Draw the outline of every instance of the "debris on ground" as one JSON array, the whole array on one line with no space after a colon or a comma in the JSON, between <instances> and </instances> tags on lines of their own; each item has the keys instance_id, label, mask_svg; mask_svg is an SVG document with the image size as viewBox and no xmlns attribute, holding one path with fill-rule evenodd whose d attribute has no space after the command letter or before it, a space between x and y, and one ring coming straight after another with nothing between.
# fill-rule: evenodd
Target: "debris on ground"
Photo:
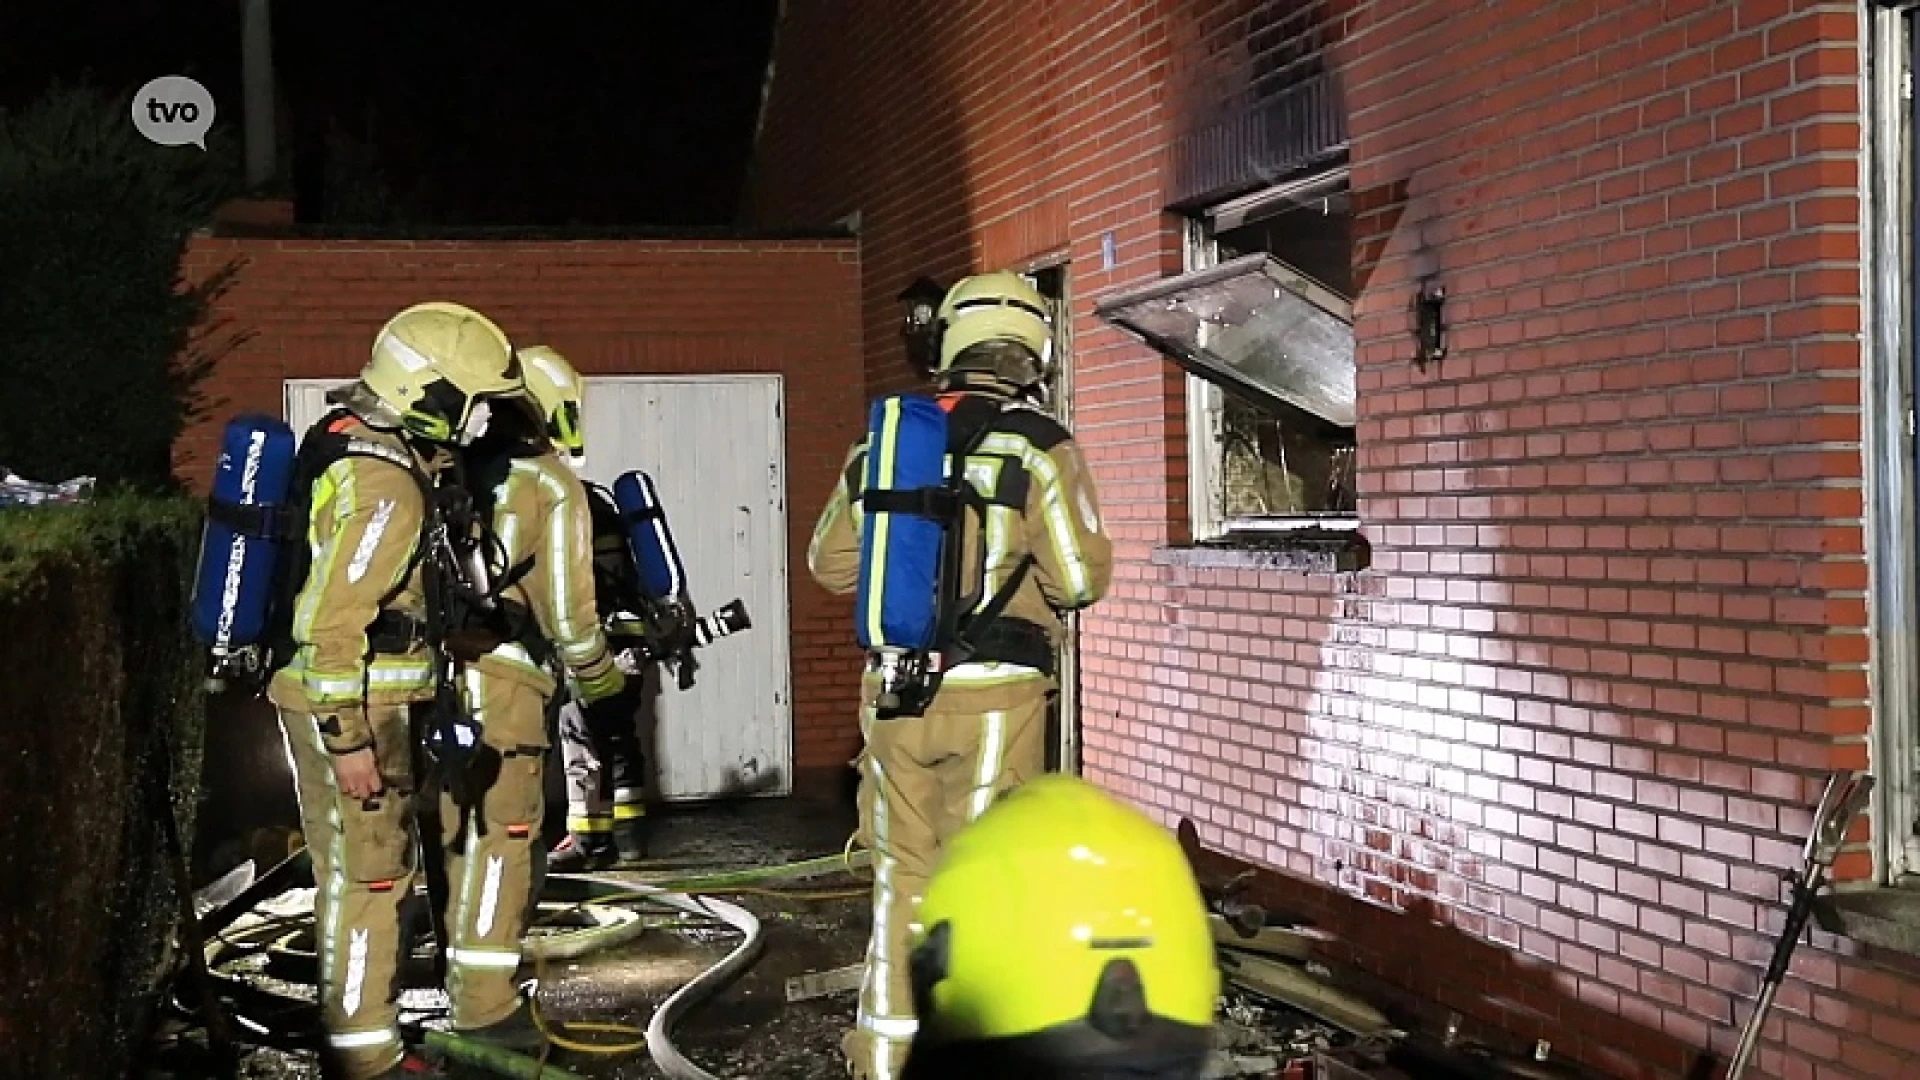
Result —
<instances>
[{"instance_id":1,"label":"debris on ground","mask_svg":"<svg viewBox=\"0 0 1920 1080\"><path fill-rule=\"evenodd\" d=\"M1205 1076L1212 1078L1279 1076L1289 1064L1309 1060L1317 1053L1354 1044L1357 1037L1291 1006L1230 986L1224 992L1216 1016L1214 1052Z\"/></svg>"},{"instance_id":2,"label":"debris on ground","mask_svg":"<svg viewBox=\"0 0 1920 1080\"><path fill-rule=\"evenodd\" d=\"M864 976L865 966L863 962L825 971L814 972L789 978L786 984L786 1001L793 1002L807 1000L839 993L855 992L860 988Z\"/></svg>"},{"instance_id":3,"label":"debris on ground","mask_svg":"<svg viewBox=\"0 0 1920 1080\"><path fill-rule=\"evenodd\" d=\"M1231 949L1222 949L1221 954L1222 974L1227 982L1288 1006L1359 1036L1380 1037L1393 1030L1389 1019L1371 1004L1352 994L1341 991L1303 965Z\"/></svg>"},{"instance_id":4,"label":"debris on ground","mask_svg":"<svg viewBox=\"0 0 1920 1080\"><path fill-rule=\"evenodd\" d=\"M1194 823L1184 819L1176 831L1206 901L1224 991L1216 1018L1214 1051L1204 1075L1210 1078L1265 1078L1332 1077L1340 1067L1350 1076L1368 1075L1343 1063L1380 1057L1407 1038L1379 1007L1337 980L1331 970L1317 959L1336 936L1314 927L1310 918L1276 910L1254 901L1256 873L1250 868L1234 872L1207 861Z\"/></svg>"},{"instance_id":5,"label":"debris on ground","mask_svg":"<svg viewBox=\"0 0 1920 1080\"><path fill-rule=\"evenodd\" d=\"M0 465L0 508L49 504L70 504L83 502L92 496L96 480L89 476L81 476L56 484L29 481Z\"/></svg>"},{"instance_id":6,"label":"debris on ground","mask_svg":"<svg viewBox=\"0 0 1920 1080\"><path fill-rule=\"evenodd\" d=\"M1237 950L1304 962L1312 958L1317 947L1334 939L1332 935L1320 931L1290 926L1263 924L1250 928L1243 922L1237 925L1217 913L1209 916L1216 945Z\"/></svg>"},{"instance_id":7,"label":"debris on ground","mask_svg":"<svg viewBox=\"0 0 1920 1080\"><path fill-rule=\"evenodd\" d=\"M674 1035L680 1050L699 1067L728 1080L815 1080L845 1073L840 1041L854 1023L855 996L837 985L866 948L870 883L862 857L840 855L853 822L849 807L805 805L805 814L783 799L664 812L655 818L657 848L673 853L645 871L611 871L599 876L643 885L663 876L701 878L721 898L747 908L760 920L764 946L760 958L742 977L690 1013ZM592 1080L661 1080L639 1034L660 1001L731 952L741 941L738 931L709 919L654 911L616 898L577 903L570 897L542 900L540 926L531 929L527 951L544 1018L570 1041L616 1049L610 1054L557 1049L551 1062ZM312 888L302 884L263 898L213 937L220 972L265 997L238 1011L280 1023L313 1003ZM425 938L402 966L402 1023L430 1031L447 1026L448 1001L436 984L432 940ZM239 1074L247 1080L312 1080L319 1072L314 1056L297 1043L250 1031ZM205 1076L203 1034L189 1023L169 1021L142 1080L184 1080ZM831 874L816 869L805 881L726 880L727 873L788 864L821 852L833 852ZM199 890L201 906L236 898L257 875L244 864ZM837 976L829 993L789 1003L787 981L824 974ZM572 947L586 934L598 937L593 949Z\"/></svg>"}]
</instances>

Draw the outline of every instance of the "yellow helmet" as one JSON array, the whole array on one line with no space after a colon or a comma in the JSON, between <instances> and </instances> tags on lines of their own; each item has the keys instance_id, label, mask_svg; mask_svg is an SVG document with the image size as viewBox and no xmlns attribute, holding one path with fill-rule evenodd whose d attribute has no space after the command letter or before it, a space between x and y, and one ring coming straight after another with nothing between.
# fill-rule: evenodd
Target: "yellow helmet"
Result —
<instances>
[{"instance_id":1,"label":"yellow helmet","mask_svg":"<svg viewBox=\"0 0 1920 1080\"><path fill-rule=\"evenodd\" d=\"M584 399L583 385L577 372L557 350L544 344L519 350L528 392L537 407L545 433L557 451L575 464L583 460L586 452L583 427Z\"/></svg>"},{"instance_id":2,"label":"yellow helmet","mask_svg":"<svg viewBox=\"0 0 1920 1080\"><path fill-rule=\"evenodd\" d=\"M936 315L940 344L937 372L940 378L950 382L962 372L986 373L1021 388L1037 386L1047 378L1051 361L1052 316L1048 302L1026 278L1007 270L964 278L947 291Z\"/></svg>"},{"instance_id":3,"label":"yellow helmet","mask_svg":"<svg viewBox=\"0 0 1920 1080\"><path fill-rule=\"evenodd\" d=\"M389 320L377 334L360 382L412 434L433 442L469 442L483 430L486 410L480 407L485 399L523 395L525 390L517 359L505 332L479 312L455 303L429 302L408 307Z\"/></svg>"},{"instance_id":4,"label":"yellow helmet","mask_svg":"<svg viewBox=\"0 0 1920 1080\"><path fill-rule=\"evenodd\" d=\"M911 963L918 1028L906 1076L980 1075L1018 1065L1098 1070L1109 1062L1152 1067L1145 1075L1197 1077L1207 1058L1220 981L1207 911L1191 867L1174 836L1140 812L1079 778L1052 773L1015 788L952 839L931 875L918 910Z\"/></svg>"}]
</instances>

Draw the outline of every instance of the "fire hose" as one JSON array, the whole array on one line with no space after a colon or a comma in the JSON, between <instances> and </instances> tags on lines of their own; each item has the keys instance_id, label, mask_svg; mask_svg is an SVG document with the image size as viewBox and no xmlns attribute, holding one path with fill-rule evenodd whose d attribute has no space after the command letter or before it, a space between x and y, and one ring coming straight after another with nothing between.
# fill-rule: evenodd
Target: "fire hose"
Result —
<instances>
[{"instance_id":1,"label":"fire hose","mask_svg":"<svg viewBox=\"0 0 1920 1080\"><path fill-rule=\"evenodd\" d=\"M721 923L743 935L725 957L673 992L656 1007L645 1031L623 1025L557 1022L535 1005L535 1019L556 1047L594 1054L646 1052L672 1080L719 1080L690 1061L672 1040L675 1027L695 1008L744 973L758 957L764 945L759 919L742 906L716 898L721 893L758 894L793 900L821 900L865 895L865 889L818 892L766 888L767 883L861 868L868 853L853 851L851 842L841 854L763 867L643 884L607 876L554 875L547 880L542 908L555 908L540 923L568 913L585 913L591 926L555 935L529 935L523 949L539 971L547 960L576 957L618 946L659 925L617 905L635 903ZM261 987L219 969L239 952L296 955L300 924L311 922L311 913L257 917L245 926L235 926L267 901L287 893L312 866L303 848L199 921L207 967L218 990L230 1000L233 1024L259 1044L298 1050L304 1043L301 1033L318 1027L318 1009L314 1002ZM401 1025L410 1038L447 1057L507 1076L578 1080L574 1072L412 1022ZM641 1041L618 1044L580 1043L558 1029L642 1035ZM183 1015L193 1015L195 1003L181 1001L177 985L169 1003Z\"/></svg>"}]
</instances>

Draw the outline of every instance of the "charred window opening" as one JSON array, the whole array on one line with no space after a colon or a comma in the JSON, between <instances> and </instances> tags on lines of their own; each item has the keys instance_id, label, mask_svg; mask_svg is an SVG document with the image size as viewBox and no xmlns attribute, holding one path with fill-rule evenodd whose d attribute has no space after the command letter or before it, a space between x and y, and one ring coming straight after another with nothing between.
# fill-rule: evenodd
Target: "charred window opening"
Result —
<instances>
[{"instance_id":1,"label":"charred window opening","mask_svg":"<svg viewBox=\"0 0 1920 1080\"><path fill-rule=\"evenodd\" d=\"M1214 207L1193 223L1188 274L1102 302L1101 315L1144 339L1194 375L1189 422L1193 484L1190 503L1196 541L1228 541L1352 529L1357 525L1357 405L1352 322L1351 205L1343 169Z\"/></svg>"},{"instance_id":2,"label":"charred window opening","mask_svg":"<svg viewBox=\"0 0 1920 1080\"><path fill-rule=\"evenodd\" d=\"M1219 514L1224 521L1279 516L1329 514L1348 517L1356 512L1354 427L1333 422L1288 402L1258 402L1230 389L1221 396L1219 422L1222 459ZM1351 211L1347 192L1341 191L1306 205L1290 207L1270 216L1213 235L1216 258L1223 263L1254 254L1268 254L1342 297L1352 296ZM1350 346L1345 360L1351 373ZM1344 332L1351 343L1350 326Z\"/></svg>"}]
</instances>

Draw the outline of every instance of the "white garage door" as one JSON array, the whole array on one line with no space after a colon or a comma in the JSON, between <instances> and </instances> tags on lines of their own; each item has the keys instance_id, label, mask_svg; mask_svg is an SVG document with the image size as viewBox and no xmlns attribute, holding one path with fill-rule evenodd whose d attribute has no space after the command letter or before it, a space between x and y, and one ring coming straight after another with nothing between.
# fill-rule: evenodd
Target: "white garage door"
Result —
<instances>
[{"instance_id":1,"label":"white garage door","mask_svg":"<svg viewBox=\"0 0 1920 1080\"><path fill-rule=\"evenodd\" d=\"M345 384L338 380L288 380L285 387L286 420L295 433L297 440L303 440L306 432L327 410L325 395L328 390Z\"/></svg>"},{"instance_id":2,"label":"white garage door","mask_svg":"<svg viewBox=\"0 0 1920 1080\"><path fill-rule=\"evenodd\" d=\"M792 790L792 737L782 385L779 376L587 377L586 381L587 476L606 486L627 469L645 469L657 484L685 563L692 601L704 612L739 596L750 613L752 628L700 651L701 664L695 688L681 692L668 677L657 699L652 740L659 797L676 801L744 795L786 795ZM287 420L301 435L325 410L324 394L337 380L296 380L286 384Z\"/></svg>"}]
</instances>

